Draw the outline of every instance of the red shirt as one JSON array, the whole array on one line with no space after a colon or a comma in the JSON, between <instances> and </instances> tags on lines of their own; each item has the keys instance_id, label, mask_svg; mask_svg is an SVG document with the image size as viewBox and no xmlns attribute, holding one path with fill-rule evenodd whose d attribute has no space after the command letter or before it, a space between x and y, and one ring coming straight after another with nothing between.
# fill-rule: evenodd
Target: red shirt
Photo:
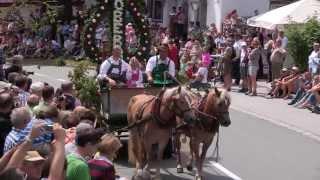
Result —
<instances>
[{"instance_id":1,"label":"red shirt","mask_svg":"<svg viewBox=\"0 0 320 180\"><path fill-rule=\"evenodd\" d=\"M173 61L175 65L175 69L179 69L179 63L178 52L178 48L174 45L169 48L168 57Z\"/></svg>"}]
</instances>

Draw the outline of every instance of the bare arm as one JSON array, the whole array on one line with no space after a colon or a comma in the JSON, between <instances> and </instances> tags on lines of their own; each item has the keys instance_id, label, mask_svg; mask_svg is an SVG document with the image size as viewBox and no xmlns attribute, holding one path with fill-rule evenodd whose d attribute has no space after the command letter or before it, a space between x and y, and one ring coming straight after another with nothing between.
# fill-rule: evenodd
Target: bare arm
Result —
<instances>
[{"instance_id":1,"label":"bare arm","mask_svg":"<svg viewBox=\"0 0 320 180\"><path fill-rule=\"evenodd\" d=\"M64 141L66 133L64 129L60 126L62 125L55 124L53 132L54 132L54 135L55 139L52 145L53 145L54 152L49 175L48 180L63 180L63 173L64 169L65 157Z\"/></svg>"},{"instance_id":2,"label":"bare arm","mask_svg":"<svg viewBox=\"0 0 320 180\"><path fill-rule=\"evenodd\" d=\"M5 170L11 168L16 168L20 167L20 166L24 160L24 158L28 150L29 151L32 147L32 140L41 135L42 134L42 130L41 130L44 124L45 123L40 122L34 124L30 133L28 136L28 137L23 143L19 145L17 149L12 156L5 169Z\"/></svg>"}]
</instances>

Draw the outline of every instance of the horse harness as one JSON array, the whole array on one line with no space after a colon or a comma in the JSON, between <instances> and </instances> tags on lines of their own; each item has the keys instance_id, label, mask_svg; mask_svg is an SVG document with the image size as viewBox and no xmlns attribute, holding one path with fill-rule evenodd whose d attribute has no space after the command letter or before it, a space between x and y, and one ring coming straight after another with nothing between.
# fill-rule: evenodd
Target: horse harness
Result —
<instances>
[{"instance_id":1,"label":"horse harness","mask_svg":"<svg viewBox=\"0 0 320 180\"><path fill-rule=\"evenodd\" d=\"M196 108L194 108L199 117L198 119L197 117L197 121L200 127L205 130L209 132L211 132L213 127L207 127L204 122L204 119L214 120L218 120L219 119L215 116L213 116L202 111L204 111L205 102L207 101L208 95L207 93L205 96L201 98L201 99L197 105ZM204 118L201 118L202 117Z\"/></svg>"},{"instance_id":2,"label":"horse harness","mask_svg":"<svg viewBox=\"0 0 320 180\"><path fill-rule=\"evenodd\" d=\"M138 119L138 121L134 122L123 128L113 131L112 133L116 132L129 130L140 125L145 123L151 120L153 120L161 127L166 127L169 125L160 120L160 110L162 103L162 101L161 100L165 91L166 90L162 90L158 95L153 97L149 100L143 103L139 109L137 114L136 115L136 119ZM147 118L143 119L143 114L145 110L150 104L152 104L151 117L152 118ZM179 116L183 116L184 113L189 111L193 109L194 108L188 108L183 110L179 108L175 107L180 111ZM167 107L169 111L173 112L173 107Z\"/></svg>"}]
</instances>

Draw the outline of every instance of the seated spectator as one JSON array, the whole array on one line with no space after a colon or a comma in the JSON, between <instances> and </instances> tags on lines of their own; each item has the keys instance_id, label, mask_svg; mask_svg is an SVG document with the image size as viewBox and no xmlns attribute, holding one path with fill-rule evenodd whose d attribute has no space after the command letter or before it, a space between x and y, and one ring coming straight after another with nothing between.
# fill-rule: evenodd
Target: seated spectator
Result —
<instances>
[{"instance_id":1,"label":"seated spectator","mask_svg":"<svg viewBox=\"0 0 320 180\"><path fill-rule=\"evenodd\" d=\"M113 135L107 134L108 135L104 135L101 139L102 139L98 146L98 152L94 158L88 162L90 170L91 178L93 180L115 180L118 178L117 177L113 163L113 161L116 157L119 150L122 146L122 145L119 139Z\"/></svg>"},{"instance_id":2,"label":"seated spectator","mask_svg":"<svg viewBox=\"0 0 320 180\"><path fill-rule=\"evenodd\" d=\"M305 72L302 76L299 81L299 86L297 91L294 97L288 104L289 105L293 105L303 98L305 95L308 89L309 90L312 86L312 80L311 73L309 72Z\"/></svg>"},{"instance_id":3,"label":"seated spectator","mask_svg":"<svg viewBox=\"0 0 320 180\"><path fill-rule=\"evenodd\" d=\"M295 93L297 91L299 82L300 74L299 69L297 67L293 67L292 69L293 71L293 75L286 78L284 80L281 87L283 92L284 92L282 96L284 99L288 99L292 93Z\"/></svg>"},{"instance_id":4,"label":"seated spectator","mask_svg":"<svg viewBox=\"0 0 320 180\"><path fill-rule=\"evenodd\" d=\"M101 137L101 132L92 128L83 130L77 132L76 141L75 139L76 148L75 152L71 153L72 154L67 155L67 166L66 179L71 180L90 180L91 178L89 168L87 162L87 160L91 159L93 156L97 151L97 147Z\"/></svg>"},{"instance_id":5,"label":"seated spectator","mask_svg":"<svg viewBox=\"0 0 320 180\"><path fill-rule=\"evenodd\" d=\"M38 115L41 110L42 110L48 106L53 103L54 95L54 88L51 86L47 85L46 87L45 85L42 91L42 99L39 104L35 108L34 106L34 111L35 115Z\"/></svg>"},{"instance_id":6,"label":"seated spectator","mask_svg":"<svg viewBox=\"0 0 320 180\"><path fill-rule=\"evenodd\" d=\"M281 78L279 80L275 80L275 84L273 89L271 93L270 92L271 97L283 97L283 98L290 94L287 93L297 88L297 80L299 79L300 75L299 70L297 67L293 67L289 75L287 73L283 73Z\"/></svg>"},{"instance_id":7,"label":"seated spectator","mask_svg":"<svg viewBox=\"0 0 320 180\"><path fill-rule=\"evenodd\" d=\"M127 86L130 87L143 87L143 75L141 69L141 65L137 58L135 57L133 57L130 59L129 66L126 76L127 74Z\"/></svg>"},{"instance_id":8,"label":"seated spectator","mask_svg":"<svg viewBox=\"0 0 320 180\"><path fill-rule=\"evenodd\" d=\"M312 87L308 90L303 98L294 105L296 107L303 109L305 108L312 109L317 106L318 102L317 101L317 91L319 87L320 79L320 77L319 76L315 76L314 81L313 79Z\"/></svg>"},{"instance_id":9,"label":"seated spectator","mask_svg":"<svg viewBox=\"0 0 320 180\"><path fill-rule=\"evenodd\" d=\"M26 105L27 105L27 101L30 95L28 91L27 93L28 79L27 77L23 75L20 75L15 78L15 84L19 89L19 95L18 93L19 101L19 106L22 107Z\"/></svg>"}]
</instances>

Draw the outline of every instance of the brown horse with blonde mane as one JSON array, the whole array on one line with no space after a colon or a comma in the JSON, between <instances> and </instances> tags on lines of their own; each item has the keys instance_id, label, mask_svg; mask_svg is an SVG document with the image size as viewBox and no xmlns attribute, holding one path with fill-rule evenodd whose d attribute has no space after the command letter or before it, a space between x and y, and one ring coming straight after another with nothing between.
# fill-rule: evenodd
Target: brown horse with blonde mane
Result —
<instances>
[{"instance_id":1,"label":"brown horse with blonde mane","mask_svg":"<svg viewBox=\"0 0 320 180\"><path fill-rule=\"evenodd\" d=\"M183 173L183 168L181 164L181 158L180 149L181 145L180 138L181 134L185 134L186 136L190 137L190 145L191 161L186 168L191 172L193 168L193 158L196 162L196 167L195 180L203 180L203 165L206 155L208 149L212 143L215 135L218 131L220 125L226 127L231 124L230 115L229 117L230 96L226 90L219 91L217 87L210 91L203 97L191 92L190 96L192 96L192 106L197 109L197 113L198 121L194 124L185 126L184 128L178 129L175 138L176 149L177 155L177 173ZM199 153L200 143L203 143L200 154Z\"/></svg>"},{"instance_id":2,"label":"brown horse with blonde mane","mask_svg":"<svg viewBox=\"0 0 320 180\"><path fill-rule=\"evenodd\" d=\"M177 87L175 88L167 89L163 91L157 96L147 95L143 94L132 97L129 103L127 117L129 125L133 125L129 132L130 132L128 145L129 155L129 161L135 164L137 172L133 178L134 180L143 179L150 179L149 171L152 167L156 169L156 178L160 178L160 168L159 164L162 159L164 150L169 141L171 129L176 127L176 117L179 117L187 122L191 122L196 120L195 112L191 105L191 99L187 90L181 87Z\"/></svg>"}]
</instances>

